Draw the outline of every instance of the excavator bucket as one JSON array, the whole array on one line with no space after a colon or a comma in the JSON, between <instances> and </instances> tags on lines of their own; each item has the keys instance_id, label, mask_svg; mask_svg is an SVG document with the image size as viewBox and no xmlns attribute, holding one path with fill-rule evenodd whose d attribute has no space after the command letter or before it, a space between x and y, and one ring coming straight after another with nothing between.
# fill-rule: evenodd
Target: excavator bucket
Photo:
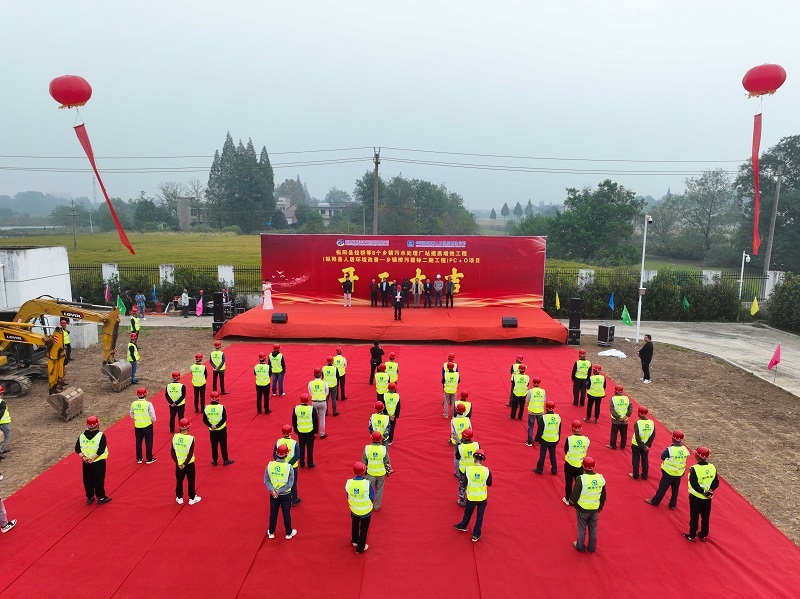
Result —
<instances>
[{"instance_id":1,"label":"excavator bucket","mask_svg":"<svg viewBox=\"0 0 800 599\"><path fill-rule=\"evenodd\" d=\"M102 366L102 372L111 380L114 391L120 391L131 385L131 364L125 360L117 360L112 362L107 363Z\"/></svg>"},{"instance_id":2,"label":"excavator bucket","mask_svg":"<svg viewBox=\"0 0 800 599\"><path fill-rule=\"evenodd\" d=\"M47 399L48 402L62 420L69 421L81 414L83 410L83 389L75 387L67 387L62 391L49 395Z\"/></svg>"}]
</instances>

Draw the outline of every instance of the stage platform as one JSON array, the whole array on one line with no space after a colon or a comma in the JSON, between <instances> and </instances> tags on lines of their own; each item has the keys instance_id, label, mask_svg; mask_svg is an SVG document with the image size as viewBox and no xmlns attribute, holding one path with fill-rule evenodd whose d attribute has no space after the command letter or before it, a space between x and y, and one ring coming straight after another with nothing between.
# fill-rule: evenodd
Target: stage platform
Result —
<instances>
[{"instance_id":1,"label":"stage platform","mask_svg":"<svg viewBox=\"0 0 800 599\"><path fill-rule=\"evenodd\" d=\"M543 340L565 344L567 337L567 328L540 308L492 306L418 309L412 308L402 310L402 321L395 321L393 308L373 308L368 305L355 305L346 308L340 304L276 303L274 310L264 310L260 307L252 309L226 322L217 334L215 338L240 337L264 339L315 339L401 341L423 342L428 341L459 342ZM518 326L514 328L502 327L502 319L509 316L517 317ZM284 324L271 322L273 313L286 313L289 321Z\"/></svg>"}]
</instances>

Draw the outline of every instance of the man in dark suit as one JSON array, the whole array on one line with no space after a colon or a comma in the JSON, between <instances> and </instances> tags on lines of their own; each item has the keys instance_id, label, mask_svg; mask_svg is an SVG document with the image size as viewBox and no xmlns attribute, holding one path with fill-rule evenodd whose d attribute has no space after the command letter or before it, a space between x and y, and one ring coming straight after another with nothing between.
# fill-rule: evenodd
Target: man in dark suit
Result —
<instances>
[{"instance_id":1,"label":"man in dark suit","mask_svg":"<svg viewBox=\"0 0 800 599\"><path fill-rule=\"evenodd\" d=\"M387 279L381 279L379 284L379 288L381 295L381 307L389 307L389 301L390 285Z\"/></svg>"},{"instance_id":2,"label":"man in dark suit","mask_svg":"<svg viewBox=\"0 0 800 599\"><path fill-rule=\"evenodd\" d=\"M424 308L432 308L432 294L433 290L431 281L429 279L425 279L423 284L424 304Z\"/></svg>"},{"instance_id":3,"label":"man in dark suit","mask_svg":"<svg viewBox=\"0 0 800 599\"><path fill-rule=\"evenodd\" d=\"M410 307L410 298L412 286L410 279L406 276L401 284L404 304L405 309Z\"/></svg>"},{"instance_id":4,"label":"man in dark suit","mask_svg":"<svg viewBox=\"0 0 800 599\"><path fill-rule=\"evenodd\" d=\"M372 278L370 285L370 295L371 307L377 307L378 296L379 288L378 284L375 278Z\"/></svg>"}]
</instances>

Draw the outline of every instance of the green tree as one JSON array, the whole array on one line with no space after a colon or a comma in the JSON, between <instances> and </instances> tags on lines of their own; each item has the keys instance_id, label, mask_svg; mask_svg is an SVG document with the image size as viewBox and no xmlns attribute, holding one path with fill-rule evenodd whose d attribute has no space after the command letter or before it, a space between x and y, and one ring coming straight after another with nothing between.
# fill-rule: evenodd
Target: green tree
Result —
<instances>
[{"instance_id":1,"label":"green tree","mask_svg":"<svg viewBox=\"0 0 800 599\"><path fill-rule=\"evenodd\" d=\"M534 211L532 203L530 199L529 199L524 209L524 214L527 216L533 214Z\"/></svg>"},{"instance_id":2,"label":"green tree","mask_svg":"<svg viewBox=\"0 0 800 599\"><path fill-rule=\"evenodd\" d=\"M132 203L123 200L119 198L110 198L118 218L124 229L129 230L132 228L134 217L133 218L134 207ZM107 205L104 201L100 206L96 212L96 218L94 223L100 230L105 232L116 230L114 223Z\"/></svg>"},{"instance_id":3,"label":"green tree","mask_svg":"<svg viewBox=\"0 0 800 599\"><path fill-rule=\"evenodd\" d=\"M699 178L690 178L685 181L687 189L677 204L685 224L699 233L702 237L706 252L710 249L713 235L721 231L724 226L728 224L733 203L733 191L730 179L722 169L705 171Z\"/></svg>"},{"instance_id":4,"label":"green tree","mask_svg":"<svg viewBox=\"0 0 800 599\"><path fill-rule=\"evenodd\" d=\"M331 187L325 197L325 202L333 204L350 203L352 199L349 193L345 191L337 189L335 186Z\"/></svg>"},{"instance_id":5,"label":"green tree","mask_svg":"<svg viewBox=\"0 0 800 599\"><path fill-rule=\"evenodd\" d=\"M522 217L524 212L522 207L520 203L518 201L513 209L513 213L518 219Z\"/></svg>"},{"instance_id":6,"label":"green tree","mask_svg":"<svg viewBox=\"0 0 800 599\"><path fill-rule=\"evenodd\" d=\"M90 223L89 220L89 211L81 204L76 204L74 207L70 205L64 205L55 207L49 215L49 219L52 224L59 226L63 226L71 229L73 225L72 213L75 212L75 220L74 222L76 227L88 227Z\"/></svg>"},{"instance_id":7,"label":"green tree","mask_svg":"<svg viewBox=\"0 0 800 599\"><path fill-rule=\"evenodd\" d=\"M497 214L494 208L492 208L489 217L492 220L496 220L497 216Z\"/></svg>"},{"instance_id":8,"label":"green tree","mask_svg":"<svg viewBox=\"0 0 800 599\"><path fill-rule=\"evenodd\" d=\"M500 213L503 218L507 218L510 214L510 210L507 203L504 203Z\"/></svg>"},{"instance_id":9,"label":"green tree","mask_svg":"<svg viewBox=\"0 0 800 599\"><path fill-rule=\"evenodd\" d=\"M167 225L167 221L169 217L168 208L165 206L159 206L142 191L139 197L133 202L134 208L134 225L137 231L152 231L162 229Z\"/></svg>"},{"instance_id":10,"label":"green tree","mask_svg":"<svg viewBox=\"0 0 800 599\"><path fill-rule=\"evenodd\" d=\"M290 205L305 204L309 203L306 198L302 183L299 182L299 176L297 180L291 179L287 179L277 187L276 195L280 197L290 197Z\"/></svg>"}]
</instances>

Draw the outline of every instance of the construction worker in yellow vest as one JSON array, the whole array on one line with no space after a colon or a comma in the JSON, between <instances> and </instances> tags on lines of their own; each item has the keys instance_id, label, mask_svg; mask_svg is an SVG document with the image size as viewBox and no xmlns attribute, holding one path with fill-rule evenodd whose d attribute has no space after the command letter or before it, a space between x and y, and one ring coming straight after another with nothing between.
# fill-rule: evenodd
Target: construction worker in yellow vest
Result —
<instances>
[{"instance_id":1,"label":"construction worker in yellow vest","mask_svg":"<svg viewBox=\"0 0 800 599\"><path fill-rule=\"evenodd\" d=\"M199 502L201 498L195 491L196 470L195 465L195 437L189 434L190 424L188 419L184 418L179 421L179 432L174 435L171 444L171 456L176 465L176 502L180 505L184 504L183 481L187 480L187 488L190 506Z\"/></svg>"},{"instance_id":2,"label":"construction worker in yellow vest","mask_svg":"<svg viewBox=\"0 0 800 599\"><path fill-rule=\"evenodd\" d=\"M373 509L374 490L369 480L365 478L367 467L363 462L356 462L353 466L354 477L347 480L345 486L351 517L351 541L356 553L360 554L368 550L369 546L366 542Z\"/></svg>"},{"instance_id":3,"label":"construction worker in yellow vest","mask_svg":"<svg viewBox=\"0 0 800 599\"><path fill-rule=\"evenodd\" d=\"M292 425L286 424L281 428L282 437L277 440L273 449L273 460L279 459L278 451L278 447L283 444L287 447L288 451L286 458L288 464L293 468L294 479L292 488L290 493L292 507L296 506L302 501L298 496L298 464L300 457L299 444L292 436L294 431Z\"/></svg>"},{"instance_id":4,"label":"construction worker in yellow vest","mask_svg":"<svg viewBox=\"0 0 800 599\"><path fill-rule=\"evenodd\" d=\"M657 491L653 498L644 499L647 504L658 506L669 488L672 491L669 506L671 510L676 510L681 480L686 468L686 462L690 454L689 450L683 445L684 433L678 429L672 432L672 444L663 451L661 455L662 463L661 467L662 475Z\"/></svg>"},{"instance_id":5,"label":"construction worker in yellow vest","mask_svg":"<svg viewBox=\"0 0 800 599\"><path fill-rule=\"evenodd\" d=\"M138 312L138 308L135 304L131 309L130 314L130 332L133 333L139 334L141 329L140 321Z\"/></svg>"},{"instance_id":6,"label":"construction worker in yellow vest","mask_svg":"<svg viewBox=\"0 0 800 599\"><path fill-rule=\"evenodd\" d=\"M455 402L460 380L460 374L457 370L454 362L448 362L445 367L445 371L442 376L443 394L443 418L450 418L450 408L452 405L455 416Z\"/></svg>"},{"instance_id":7,"label":"construction worker in yellow vest","mask_svg":"<svg viewBox=\"0 0 800 599\"><path fill-rule=\"evenodd\" d=\"M584 406L588 384L588 379L592 364L586 357L586 350L580 349L578 353L579 357L573 366L571 377L573 381L573 405L578 406Z\"/></svg>"},{"instance_id":8,"label":"construction worker in yellow vest","mask_svg":"<svg viewBox=\"0 0 800 599\"><path fill-rule=\"evenodd\" d=\"M454 446L460 442L462 437L463 431L468 428L472 428L471 419L465 415L466 408L463 404L455 406L454 416L451 420L451 427L450 443Z\"/></svg>"},{"instance_id":9,"label":"construction worker in yellow vest","mask_svg":"<svg viewBox=\"0 0 800 599\"><path fill-rule=\"evenodd\" d=\"M68 322L66 319L62 318L60 321L60 330L63 337L63 342L65 355L64 366L66 366L71 360L71 339L70 334L67 328Z\"/></svg>"},{"instance_id":10,"label":"construction worker in yellow vest","mask_svg":"<svg viewBox=\"0 0 800 599\"><path fill-rule=\"evenodd\" d=\"M338 386L338 370L334 363L333 355L326 358L326 365L322 367L323 378L328 386L328 399L330 399L333 416L338 416L339 414L337 408Z\"/></svg>"},{"instance_id":11,"label":"construction worker in yellow vest","mask_svg":"<svg viewBox=\"0 0 800 599\"><path fill-rule=\"evenodd\" d=\"M327 437L325 424L325 420L327 409L328 385L323 379L322 370L319 368L314 368L314 378L308 383L308 393L311 398L313 407L317 414L319 424L320 436L320 440Z\"/></svg>"},{"instance_id":12,"label":"construction worker in yellow vest","mask_svg":"<svg viewBox=\"0 0 800 599\"><path fill-rule=\"evenodd\" d=\"M541 434L537 435L536 440L540 445L540 453L536 468L532 470L537 474L542 474L546 455L548 453L550 454L551 474L557 475L557 466L555 449L560 440L561 430L561 416L555 413L556 403L551 400L547 400L545 406L545 413L543 417L543 428Z\"/></svg>"},{"instance_id":13,"label":"construction worker in yellow vest","mask_svg":"<svg viewBox=\"0 0 800 599\"><path fill-rule=\"evenodd\" d=\"M75 452L81 457L83 464L82 468L83 482L88 504L92 504L97 497L98 504L108 503L112 499L106 495L104 484L108 454L107 438L99 429L99 419L95 416L89 416L86 421L87 428L79 437L75 446Z\"/></svg>"},{"instance_id":14,"label":"construction worker in yellow vest","mask_svg":"<svg viewBox=\"0 0 800 599\"><path fill-rule=\"evenodd\" d=\"M512 378L511 406L510 419L516 419L521 420L523 415L525 405L528 399L530 377L526 373L527 367L523 364L519 364L518 371Z\"/></svg>"},{"instance_id":15,"label":"construction worker in yellow vest","mask_svg":"<svg viewBox=\"0 0 800 599\"><path fill-rule=\"evenodd\" d=\"M212 390L216 392L218 380L221 394L223 395L227 394L225 387L225 372L226 368L225 353L221 350L222 345L221 341L214 341L214 349L210 354L210 363L212 370Z\"/></svg>"},{"instance_id":16,"label":"construction worker in yellow vest","mask_svg":"<svg viewBox=\"0 0 800 599\"><path fill-rule=\"evenodd\" d=\"M591 417L592 409L594 406L594 423L598 422L601 405L606 393L606 378L602 373L602 367L598 364L592 365L592 374L589 378L588 388L587 393L588 399L585 422L589 422Z\"/></svg>"},{"instance_id":17,"label":"construction worker in yellow vest","mask_svg":"<svg viewBox=\"0 0 800 599\"><path fill-rule=\"evenodd\" d=\"M4 397L4 387L0 384L0 430L3 434L3 439L0 445L0 459L4 459L7 452L8 454L11 450L6 448L11 435L11 424L12 420L9 411L7 402Z\"/></svg>"},{"instance_id":18,"label":"construction worker in yellow vest","mask_svg":"<svg viewBox=\"0 0 800 599\"><path fill-rule=\"evenodd\" d=\"M378 512L381 508L385 479L393 472L388 454L388 448L384 445L382 433L377 429L371 433L371 443L366 445L363 453L362 460L367 466L366 478L372 484L374 491L373 509Z\"/></svg>"},{"instance_id":19,"label":"construction worker in yellow vest","mask_svg":"<svg viewBox=\"0 0 800 599\"><path fill-rule=\"evenodd\" d=\"M146 399L147 391L144 387L137 388L137 399L132 402L130 407L129 414L134 421L135 431L135 446L137 463L141 464L143 459L142 450L142 442L145 446L146 464L152 464L158 460L153 455L153 438L154 424L156 420L156 414L152 403Z\"/></svg>"},{"instance_id":20,"label":"construction worker in yellow vest","mask_svg":"<svg viewBox=\"0 0 800 599\"><path fill-rule=\"evenodd\" d=\"M627 440L628 419L632 413L632 405L629 398L625 395L623 386L619 384L615 386L615 394L611 397L610 402L611 425L610 440L606 447L615 450L618 436L620 437L619 442L620 449L625 449Z\"/></svg>"},{"instance_id":21,"label":"construction worker in yellow vest","mask_svg":"<svg viewBox=\"0 0 800 599\"><path fill-rule=\"evenodd\" d=\"M569 500L571 496L575 479L582 474L582 463L587 454L590 443L589 438L582 433L582 422L576 419L571 422L572 435L566 438L564 446L565 460L564 468L565 480L565 493L562 500L566 505L570 505Z\"/></svg>"},{"instance_id":22,"label":"construction worker in yellow vest","mask_svg":"<svg viewBox=\"0 0 800 599\"><path fill-rule=\"evenodd\" d=\"M715 466L709 463L710 450L704 446L700 446L695 451L695 456L697 463L690 468L688 484L690 511L690 528L689 533L683 536L692 543L698 535L698 524L700 524L699 535L700 540L705 542L709 532L709 523L712 499L714 492L720 484Z\"/></svg>"},{"instance_id":23,"label":"construction worker in yellow vest","mask_svg":"<svg viewBox=\"0 0 800 599\"><path fill-rule=\"evenodd\" d=\"M376 401L374 404L374 412L370 417L368 428L370 433L379 432L382 437L382 443L387 443L390 429L390 420L388 415L386 412L384 403L380 401Z\"/></svg>"},{"instance_id":24,"label":"construction worker in yellow vest","mask_svg":"<svg viewBox=\"0 0 800 599\"><path fill-rule=\"evenodd\" d=\"M396 353L391 351L388 355L388 359L385 363L386 371L389 377L389 382L397 382L399 374L399 365L396 359Z\"/></svg>"},{"instance_id":25,"label":"construction worker in yellow vest","mask_svg":"<svg viewBox=\"0 0 800 599\"><path fill-rule=\"evenodd\" d=\"M269 358L272 381L271 386L272 396L280 395L284 397L284 377L286 369L285 358L280 350L281 346L278 344L273 344L273 350L270 354Z\"/></svg>"},{"instance_id":26,"label":"construction worker in yellow vest","mask_svg":"<svg viewBox=\"0 0 800 599\"><path fill-rule=\"evenodd\" d=\"M386 413L389 418L389 432L387 440L387 445L392 445L394 438L395 431L400 414L400 396L397 392L397 383L388 383L387 391L384 395L384 402Z\"/></svg>"},{"instance_id":27,"label":"construction worker in yellow vest","mask_svg":"<svg viewBox=\"0 0 800 599\"><path fill-rule=\"evenodd\" d=\"M461 390L455 404L456 408L461 403L464 407L464 415L471 418L473 408L473 404L469 400L469 392L466 390Z\"/></svg>"},{"instance_id":28,"label":"construction worker in yellow vest","mask_svg":"<svg viewBox=\"0 0 800 599\"><path fill-rule=\"evenodd\" d=\"M648 409L644 406L639 406L637 410L638 416L638 420L634 422L632 440L631 438L632 460L632 472L628 474L633 480L638 480L640 475L640 461L641 463L641 476L642 480L647 480L649 472L649 452L654 442L656 433L654 423L648 416Z\"/></svg>"},{"instance_id":29,"label":"construction worker in yellow vest","mask_svg":"<svg viewBox=\"0 0 800 599\"><path fill-rule=\"evenodd\" d=\"M179 371L174 371L171 373L172 381L166 385L165 393L165 397L168 404L170 413L169 426L170 433L174 435L175 429L176 419L179 420L184 417L185 412L186 386L179 381L181 376Z\"/></svg>"},{"instance_id":30,"label":"construction worker in yellow vest","mask_svg":"<svg viewBox=\"0 0 800 599\"><path fill-rule=\"evenodd\" d=\"M339 400L343 401L347 400L345 389L345 380L346 376L347 360L343 355L343 351L341 347L336 347L336 354L334 357L334 363L337 367L339 390Z\"/></svg>"},{"instance_id":31,"label":"construction worker in yellow vest","mask_svg":"<svg viewBox=\"0 0 800 599\"><path fill-rule=\"evenodd\" d=\"M510 369L511 383L511 389L508 402L505 406L510 407L512 404L513 389L514 377L519 371L519 366L523 363L523 359L524 359L522 355L517 355L515 361L512 365Z\"/></svg>"},{"instance_id":32,"label":"construction worker in yellow vest","mask_svg":"<svg viewBox=\"0 0 800 599\"><path fill-rule=\"evenodd\" d=\"M466 467L465 472L467 481L466 494L466 504L462 520L453 527L457 530L466 532L473 513L477 507L477 515L472 534L472 542L478 542L482 535L482 527L484 514L488 498L488 487L492 485L492 476L490 470L483 465L485 458L484 450L478 449L473 454L474 464Z\"/></svg>"},{"instance_id":33,"label":"construction worker in yellow vest","mask_svg":"<svg viewBox=\"0 0 800 599\"><path fill-rule=\"evenodd\" d=\"M389 379L389 375L386 371L386 363L382 363L377 366L377 370L374 376L374 380L376 393L376 401L383 401L383 396L388 389Z\"/></svg>"},{"instance_id":34,"label":"construction worker in yellow vest","mask_svg":"<svg viewBox=\"0 0 800 599\"><path fill-rule=\"evenodd\" d=\"M544 427L543 418L545 410L546 396L546 391L541 386L541 378L535 375L531 380L534 386L528 391L527 410L528 414L527 425L527 435L526 446L532 446L535 438L539 436ZM534 428L536 428L536 432L534 436Z\"/></svg>"},{"instance_id":35,"label":"construction worker in yellow vest","mask_svg":"<svg viewBox=\"0 0 800 599\"><path fill-rule=\"evenodd\" d=\"M127 346L126 354L126 358L131 367L131 383L139 383L138 379L136 378L136 374L140 360L140 356L138 348L138 334L134 333L131 333L129 342Z\"/></svg>"},{"instance_id":36,"label":"construction worker in yellow vest","mask_svg":"<svg viewBox=\"0 0 800 599\"><path fill-rule=\"evenodd\" d=\"M587 551L591 553L596 552L597 538L597 529L599 512L603 509L606 499L606 489L604 477L595 471L595 460L588 456L583 459L583 473L576 480L569 502L576 508L577 520L577 541L573 542L575 549L579 552ZM586 532L587 528L589 533L588 544L585 543Z\"/></svg>"},{"instance_id":37,"label":"construction worker in yellow vest","mask_svg":"<svg viewBox=\"0 0 800 599\"><path fill-rule=\"evenodd\" d=\"M261 352L258 357L258 362L254 367L253 371L255 378L256 401L257 413L261 415L263 407L263 412L267 414L271 413L270 404L270 364L267 363L267 353Z\"/></svg>"},{"instance_id":38,"label":"construction worker in yellow vest","mask_svg":"<svg viewBox=\"0 0 800 599\"><path fill-rule=\"evenodd\" d=\"M220 392L216 391L211 391L210 396L211 402L204 408L203 421L206 426L209 430L212 458L211 465L216 467L220 453L225 467L235 462L229 458L227 444L227 411L224 405L219 403Z\"/></svg>"},{"instance_id":39,"label":"construction worker in yellow vest","mask_svg":"<svg viewBox=\"0 0 800 599\"><path fill-rule=\"evenodd\" d=\"M452 353L448 353L447 361L443 363L442 368L442 377L448 370L448 364L453 364L453 369L455 372L459 372L458 365L455 361L455 354L451 352Z\"/></svg>"},{"instance_id":40,"label":"construction worker in yellow vest","mask_svg":"<svg viewBox=\"0 0 800 599\"><path fill-rule=\"evenodd\" d=\"M468 427L462 433L461 442L455 446L456 476L458 480L458 497L457 504L463 507L466 505L466 489L467 485L466 472L466 467L474 465L473 454L480 448L478 443L474 440L473 429Z\"/></svg>"},{"instance_id":41,"label":"construction worker in yellow vest","mask_svg":"<svg viewBox=\"0 0 800 599\"><path fill-rule=\"evenodd\" d=\"M293 411L292 418L292 425L298 436L299 462L300 467L314 468L315 466L313 455L315 436L318 431L318 417L317 413L312 406L312 401L309 393L303 393L300 397L300 404L296 405Z\"/></svg>"},{"instance_id":42,"label":"construction worker in yellow vest","mask_svg":"<svg viewBox=\"0 0 800 599\"><path fill-rule=\"evenodd\" d=\"M203 353L195 353L195 363L190 368L194 393L194 405L195 413L200 413L205 407L205 393L208 373L207 368L203 363Z\"/></svg>"},{"instance_id":43,"label":"construction worker in yellow vest","mask_svg":"<svg viewBox=\"0 0 800 599\"><path fill-rule=\"evenodd\" d=\"M288 445L281 443L275 450L275 459L269 462L264 475L264 482L270 495L270 505L269 524L267 535L269 539L273 539L277 525L278 511L282 512L285 531L285 539L291 539L297 534L297 530L292 528L291 515L291 490L294 484L295 469L286 462L289 452Z\"/></svg>"}]
</instances>

